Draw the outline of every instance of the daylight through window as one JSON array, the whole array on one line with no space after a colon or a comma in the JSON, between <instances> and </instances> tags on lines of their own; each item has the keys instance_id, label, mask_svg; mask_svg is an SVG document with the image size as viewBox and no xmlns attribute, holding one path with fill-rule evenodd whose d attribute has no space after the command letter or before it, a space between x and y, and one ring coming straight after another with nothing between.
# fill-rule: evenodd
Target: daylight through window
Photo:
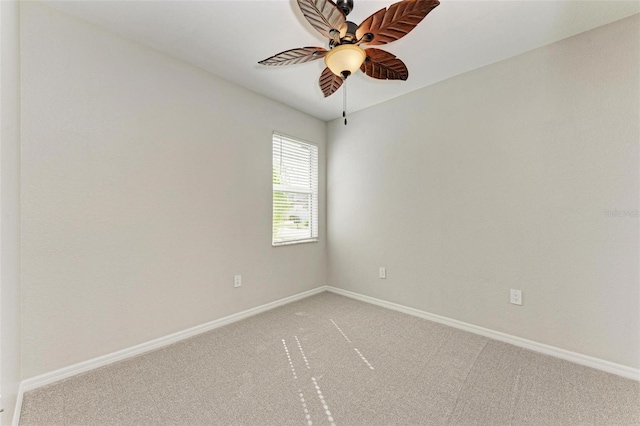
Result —
<instances>
[{"instance_id":1,"label":"daylight through window","mask_svg":"<svg viewBox=\"0 0 640 426\"><path fill-rule=\"evenodd\" d=\"M318 233L318 146L275 133L273 133L273 201L272 242L274 246L293 243L317 241Z\"/></svg>"}]
</instances>

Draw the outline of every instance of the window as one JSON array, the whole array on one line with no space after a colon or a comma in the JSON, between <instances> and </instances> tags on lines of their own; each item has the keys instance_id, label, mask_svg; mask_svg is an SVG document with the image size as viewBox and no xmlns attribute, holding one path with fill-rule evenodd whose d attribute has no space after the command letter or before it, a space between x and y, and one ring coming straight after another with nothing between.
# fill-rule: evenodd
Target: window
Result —
<instances>
[{"instance_id":1,"label":"window","mask_svg":"<svg viewBox=\"0 0 640 426\"><path fill-rule=\"evenodd\" d=\"M294 139L274 132L273 137L273 199L272 242L273 246L295 243L317 241L318 233L318 146Z\"/></svg>"}]
</instances>

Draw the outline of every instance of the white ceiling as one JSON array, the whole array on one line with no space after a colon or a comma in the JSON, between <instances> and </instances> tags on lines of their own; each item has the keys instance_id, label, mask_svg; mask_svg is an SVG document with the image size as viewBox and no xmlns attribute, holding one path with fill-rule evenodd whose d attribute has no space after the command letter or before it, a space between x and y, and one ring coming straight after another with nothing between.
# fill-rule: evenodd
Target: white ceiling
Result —
<instances>
[{"instance_id":1,"label":"white ceiling","mask_svg":"<svg viewBox=\"0 0 640 426\"><path fill-rule=\"evenodd\" d=\"M315 46L327 47L327 43L302 16L295 0L224 1L218 0L199 1L179 0L101 1L89 0L59 1L47 0L48 5L174 56L234 83L324 120L336 118L342 113L342 92L325 99L317 83L324 64L322 60L286 67L262 67L257 62L282 51L296 47ZM351 112L376 104L468 71L487 65L640 12L640 1L534 0L522 1L442 0L440 6L430 13L419 26L402 39L382 47L402 59L409 69L409 79L403 82L374 80L359 72L348 79L348 105ZM393 1L354 0L355 6L348 19L358 24L375 11L390 5Z\"/></svg>"}]
</instances>

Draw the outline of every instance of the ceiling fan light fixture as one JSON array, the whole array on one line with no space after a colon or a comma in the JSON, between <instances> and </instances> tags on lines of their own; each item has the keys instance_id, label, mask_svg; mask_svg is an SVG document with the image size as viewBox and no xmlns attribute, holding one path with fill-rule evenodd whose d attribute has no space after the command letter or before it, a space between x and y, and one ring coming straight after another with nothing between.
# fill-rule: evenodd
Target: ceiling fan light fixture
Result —
<instances>
[{"instance_id":1,"label":"ceiling fan light fixture","mask_svg":"<svg viewBox=\"0 0 640 426\"><path fill-rule=\"evenodd\" d=\"M355 44L344 44L335 47L328 52L325 57L326 66L330 69L333 74L343 77L353 74L358 70L366 58L366 54L364 50Z\"/></svg>"},{"instance_id":2,"label":"ceiling fan light fixture","mask_svg":"<svg viewBox=\"0 0 640 426\"><path fill-rule=\"evenodd\" d=\"M312 27L329 40L329 50L322 47L305 47L286 50L257 63L271 66L294 65L324 58L326 66L322 72L318 83L324 97L328 97L345 85L347 77L361 69L366 76L381 80L408 80L408 70L405 64L393 54L374 47L392 42L405 36L415 28L427 14L440 4L440 0L401 0L372 14L358 25L345 18L353 8L354 0L296 0L301 12ZM366 45L367 49L363 50L359 45Z\"/></svg>"}]
</instances>

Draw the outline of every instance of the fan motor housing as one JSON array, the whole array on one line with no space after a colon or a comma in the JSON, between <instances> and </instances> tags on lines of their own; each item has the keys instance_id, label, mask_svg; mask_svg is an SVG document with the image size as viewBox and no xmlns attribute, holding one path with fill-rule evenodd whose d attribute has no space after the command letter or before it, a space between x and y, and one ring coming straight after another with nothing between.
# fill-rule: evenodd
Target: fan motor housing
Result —
<instances>
[{"instance_id":1,"label":"fan motor housing","mask_svg":"<svg viewBox=\"0 0 640 426\"><path fill-rule=\"evenodd\" d=\"M331 40L329 44L332 49L335 45L343 44L351 44L356 43L357 39L355 34L357 29L358 29L358 25L350 21L346 21L347 27L346 33L344 37L340 38L340 42L338 44L335 40Z\"/></svg>"}]
</instances>

